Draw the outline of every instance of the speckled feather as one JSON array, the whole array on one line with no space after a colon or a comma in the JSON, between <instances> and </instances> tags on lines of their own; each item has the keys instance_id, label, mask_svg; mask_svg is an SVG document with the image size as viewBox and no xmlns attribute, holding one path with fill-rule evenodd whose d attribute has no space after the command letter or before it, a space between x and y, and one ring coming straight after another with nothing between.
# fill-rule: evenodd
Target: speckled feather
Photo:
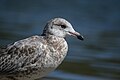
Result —
<instances>
[{"instance_id":1,"label":"speckled feather","mask_svg":"<svg viewBox=\"0 0 120 80\"><path fill-rule=\"evenodd\" d=\"M69 22L62 18L55 18L51 20L46 24L46 25L41 36L34 36L21 40L18 41L12 44L10 44L6 47L4 48L0 48L0 80L32 80L40 78L46 75L50 72L52 71L59 66L65 57L67 53L68 49L68 46L66 41L64 38L66 35L80 36L81 41L83 37L81 37L80 34L73 29L71 24Z\"/></svg>"},{"instance_id":2,"label":"speckled feather","mask_svg":"<svg viewBox=\"0 0 120 80\"><path fill-rule=\"evenodd\" d=\"M65 56L67 52L67 45L66 41L62 38L59 38L55 36L49 36L49 38L47 38L43 36L32 36L32 37L22 40L15 42L15 43L8 46L7 47L1 54L0 52L0 74L3 74L9 76L12 74L14 74L16 78L20 76L24 76L30 77L32 74L33 73L37 73L34 71L38 70L40 71L39 74L41 74L37 77L39 78L42 73L43 73L42 70L43 70L42 68L46 69L49 68L55 68L61 63ZM22 72L22 75L21 74Z\"/></svg>"}]
</instances>

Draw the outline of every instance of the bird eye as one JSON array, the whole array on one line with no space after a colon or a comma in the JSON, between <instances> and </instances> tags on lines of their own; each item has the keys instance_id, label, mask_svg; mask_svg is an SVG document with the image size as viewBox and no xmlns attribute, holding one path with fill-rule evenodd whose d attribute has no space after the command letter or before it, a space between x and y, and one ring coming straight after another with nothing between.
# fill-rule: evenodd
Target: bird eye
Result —
<instances>
[{"instance_id":1,"label":"bird eye","mask_svg":"<svg viewBox=\"0 0 120 80\"><path fill-rule=\"evenodd\" d=\"M65 29L67 27L65 25L61 25L61 28Z\"/></svg>"}]
</instances>

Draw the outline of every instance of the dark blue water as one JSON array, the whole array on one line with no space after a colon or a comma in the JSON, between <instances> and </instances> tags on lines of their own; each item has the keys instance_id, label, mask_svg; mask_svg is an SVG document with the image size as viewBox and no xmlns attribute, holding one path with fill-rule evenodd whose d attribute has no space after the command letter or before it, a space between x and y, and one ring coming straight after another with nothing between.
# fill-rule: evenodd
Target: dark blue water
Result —
<instances>
[{"instance_id":1,"label":"dark blue water","mask_svg":"<svg viewBox=\"0 0 120 80\"><path fill-rule=\"evenodd\" d=\"M0 0L0 46L4 46L12 42L34 35L42 33L42 31L47 21L55 17L61 17L65 18L69 21L71 22L75 29L79 32L85 37L85 41L80 41L72 37L67 37L67 39L69 46L69 51L67 56L63 63L57 68L57 70L51 73L46 77L41 80L119 80L120 78L120 0L58 0L6 0Z\"/></svg>"}]
</instances>

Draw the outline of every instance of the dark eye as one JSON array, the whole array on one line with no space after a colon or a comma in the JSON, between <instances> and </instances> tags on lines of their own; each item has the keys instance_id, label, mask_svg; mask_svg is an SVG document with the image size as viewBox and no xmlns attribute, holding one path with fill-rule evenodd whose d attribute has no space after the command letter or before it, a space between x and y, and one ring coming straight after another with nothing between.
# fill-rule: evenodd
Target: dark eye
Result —
<instances>
[{"instance_id":1,"label":"dark eye","mask_svg":"<svg viewBox=\"0 0 120 80\"><path fill-rule=\"evenodd\" d=\"M65 25L61 25L61 28L65 29L67 27Z\"/></svg>"}]
</instances>

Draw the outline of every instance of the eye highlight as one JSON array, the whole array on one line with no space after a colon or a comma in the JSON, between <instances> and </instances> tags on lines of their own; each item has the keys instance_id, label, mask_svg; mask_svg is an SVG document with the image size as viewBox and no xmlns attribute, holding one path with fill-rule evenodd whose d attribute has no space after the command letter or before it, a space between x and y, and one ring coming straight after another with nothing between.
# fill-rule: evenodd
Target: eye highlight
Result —
<instances>
[{"instance_id":1,"label":"eye highlight","mask_svg":"<svg viewBox=\"0 0 120 80\"><path fill-rule=\"evenodd\" d=\"M65 25L61 25L61 28L65 29L67 27Z\"/></svg>"}]
</instances>

